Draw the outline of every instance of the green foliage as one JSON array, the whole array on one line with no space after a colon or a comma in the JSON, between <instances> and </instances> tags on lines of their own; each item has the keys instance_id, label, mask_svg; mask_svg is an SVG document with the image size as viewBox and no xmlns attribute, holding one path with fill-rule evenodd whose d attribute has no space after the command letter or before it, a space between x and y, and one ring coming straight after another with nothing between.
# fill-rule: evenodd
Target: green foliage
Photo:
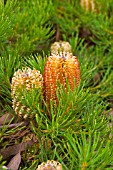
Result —
<instances>
[{"instance_id":1,"label":"green foliage","mask_svg":"<svg viewBox=\"0 0 113 170\"><path fill-rule=\"evenodd\" d=\"M11 85L11 79L15 71L19 68L21 68L22 64L21 57L18 55L19 54L13 51L11 53L8 49L7 52L6 50L2 56L1 55L0 62L0 100L1 100L7 103L7 104L11 104L11 91L10 93ZM2 105L2 102L1 103Z\"/></svg>"},{"instance_id":2,"label":"green foliage","mask_svg":"<svg viewBox=\"0 0 113 170\"><path fill-rule=\"evenodd\" d=\"M4 5L4 1L1 1L0 4L0 49L2 44L2 43L6 43L6 42L11 35L13 31L12 29L11 20L12 20L14 19L12 15L11 14L15 5L16 1L12 0L13 1L7 0L7 2L5 6Z\"/></svg>"},{"instance_id":3,"label":"green foliage","mask_svg":"<svg viewBox=\"0 0 113 170\"><path fill-rule=\"evenodd\" d=\"M96 1L95 11L87 11L81 7L79 0L47 1L42 0L24 1L20 0L16 1L12 0L0 1L0 117L10 110L10 112L14 117L8 123L5 119L4 124L0 125L0 149L4 149L15 144L18 144L24 141L24 137L27 137L27 133L35 135L36 140L33 145L27 148L21 153L22 159L19 169L24 170L36 169L39 163L49 160L58 160L62 165L64 170L91 170L96 169L104 170L113 169L113 116L109 117L109 113L113 108L113 30L112 32L113 24L113 5L112 0L100 0ZM50 102L50 106L45 103L44 98L40 92L32 90L29 94L26 90L22 91L24 98L25 99L20 102L30 108L34 116L32 119L26 121L28 126L17 126L13 128L9 128L10 125L23 121L19 119L12 108L11 87L12 78L15 72L23 67L29 66L31 68L35 68L43 74L46 60L50 53L50 45L56 40L60 40L69 41L72 47L72 51L73 55L78 57L80 64L81 75L79 87L75 88L74 91L71 91L67 81L68 90L68 94L65 90L59 83L59 89L57 92L58 101L59 101L57 106L55 106L53 101ZM0 168L5 164L7 165L10 158L7 159L5 163L1 158Z\"/></svg>"},{"instance_id":4,"label":"green foliage","mask_svg":"<svg viewBox=\"0 0 113 170\"><path fill-rule=\"evenodd\" d=\"M53 5L51 1L37 1L35 0L31 2L30 0L26 1L17 2L16 6L14 9L15 16L15 20L13 24L12 23L13 31L11 38L11 46L13 45L18 52L22 55L26 54L30 54L31 52L38 51L42 50L43 47L46 47L49 43L51 38L54 33L54 29L52 29L51 16L53 15L54 11ZM45 46L44 45L45 42L47 42Z\"/></svg>"},{"instance_id":5,"label":"green foliage","mask_svg":"<svg viewBox=\"0 0 113 170\"><path fill-rule=\"evenodd\" d=\"M76 9L75 11L75 6L77 10L78 9L79 3L79 1L77 0L76 2L74 1L70 2L65 0L63 1L57 1L55 4L56 13L54 21L55 21L55 22L58 26L60 28L60 32L63 33L67 34L68 36L72 34L73 33L74 33L78 30L80 26L80 21L78 17L77 19L77 15L78 13Z\"/></svg>"},{"instance_id":6,"label":"green foliage","mask_svg":"<svg viewBox=\"0 0 113 170\"><path fill-rule=\"evenodd\" d=\"M43 54L43 58L41 55L37 54L33 55L35 56L31 55L31 56L26 58L25 61L25 65L31 68L34 68L40 71L42 75L44 72L44 68L46 60L47 60L47 56L45 56L44 52Z\"/></svg>"},{"instance_id":7,"label":"green foliage","mask_svg":"<svg viewBox=\"0 0 113 170\"><path fill-rule=\"evenodd\" d=\"M111 140L106 141L105 139L101 137L100 133L94 132L96 133L94 133L82 131L81 130L80 135L75 134L73 135L69 134L71 133L65 135L67 140L66 144L64 143L66 149L70 160L70 166L69 164L70 169L106 169L111 163L113 154L111 146L112 142ZM109 169L113 168L109 166Z\"/></svg>"}]
</instances>

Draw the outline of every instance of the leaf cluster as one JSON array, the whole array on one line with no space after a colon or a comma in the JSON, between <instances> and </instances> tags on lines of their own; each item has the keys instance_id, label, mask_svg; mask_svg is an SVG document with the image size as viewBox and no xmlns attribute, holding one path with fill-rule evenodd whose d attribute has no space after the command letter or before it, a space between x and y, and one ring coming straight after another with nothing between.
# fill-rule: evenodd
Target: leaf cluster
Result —
<instances>
[{"instance_id":1,"label":"leaf cluster","mask_svg":"<svg viewBox=\"0 0 113 170\"><path fill-rule=\"evenodd\" d=\"M113 4L111 0L106 1L102 0L95 1L97 10L99 12L91 11L87 11L81 7L79 0L47 1L40 0L26 1L18 0L20 1L8 0L4 4L4 0L0 2L0 85L0 117L9 111L13 118L7 123L7 118L1 126L0 124L0 134L1 138L0 143L0 149L6 149L10 146L26 141L33 140L32 138L28 139L30 134L36 136L33 145L27 148L21 153L22 161L18 168L23 170L28 169L35 169L39 164L48 160L58 160L62 165L64 170L73 170L78 169L82 170L105 169L113 169L113 119L112 114L110 117L110 110L113 110L113 62L112 58L113 54L113 35L112 31L113 23L113 18L112 14L113 10ZM59 83L58 86L57 97L59 102L57 106L55 106L53 101L50 102L50 106L48 106L43 97L39 91L31 91L31 93L27 93L26 90L22 91L24 98L21 102L32 110L34 117L29 120L24 122L26 126L18 126L23 120L19 120L16 114L12 108L11 87L11 83L14 72L26 66L39 70L43 76L45 63L50 53L50 45L55 41L60 39L71 43L73 55L77 56L80 63L81 76L80 85L71 92L68 82L67 81L68 93ZM5 160L5 162L1 158L1 168L3 164L7 164L11 157ZM17 127L10 128L11 126L16 124L17 123Z\"/></svg>"}]
</instances>

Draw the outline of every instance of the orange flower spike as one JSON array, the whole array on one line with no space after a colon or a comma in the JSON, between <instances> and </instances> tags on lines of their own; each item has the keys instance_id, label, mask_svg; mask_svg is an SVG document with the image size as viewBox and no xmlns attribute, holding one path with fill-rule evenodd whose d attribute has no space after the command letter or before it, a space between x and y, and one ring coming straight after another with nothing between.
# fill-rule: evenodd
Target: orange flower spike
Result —
<instances>
[{"instance_id":1,"label":"orange flower spike","mask_svg":"<svg viewBox=\"0 0 113 170\"><path fill-rule=\"evenodd\" d=\"M74 90L75 84L74 80L75 82L76 80L76 86L80 85L79 84L80 78L80 65L78 60L76 56L74 56L71 54L70 53L68 57L65 61L64 67L65 77L67 80L68 78L68 80L71 90Z\"/></svg>"},{"instance_id":2,"label":"orange flower spike","mask_svg":"<svg viewBox=\"0 0 113 170\"><path fill-rule=\"evenodd\" d=\"M59 55L51 54L53 55L49 57L46 63L44 73L44 79L45 95L45 99L49 104L50 100L51 99L56 100L57 103L56 91L58 87L57 86L58 80L66 89L66 79L68 80L71 90L74 90L75 84L75 80L76 82L76 86L78 86L80 79L80 65L78 60L75 56L71 55L73 54L68 52L64 52L62 53L57 54Z\"/></svg>"},{"instance_id":3,"label":"orange flower spike","mask_svg":"<svg viewBox=\"0 0 113 170\"><path fill-rule=\"evenodd\" d=\"M54 56L50 56L47 61L45 65L44 72L44 78L43 76L44 80L45 94L45 100L49 102L50 102L51 97L54 100L56 100L56 95L57 83L59 79L60 72L59 72L62 68L61 69L61 64L60 64L62 59L58 58L57 58Z\"/></svg>"}]
</instances>

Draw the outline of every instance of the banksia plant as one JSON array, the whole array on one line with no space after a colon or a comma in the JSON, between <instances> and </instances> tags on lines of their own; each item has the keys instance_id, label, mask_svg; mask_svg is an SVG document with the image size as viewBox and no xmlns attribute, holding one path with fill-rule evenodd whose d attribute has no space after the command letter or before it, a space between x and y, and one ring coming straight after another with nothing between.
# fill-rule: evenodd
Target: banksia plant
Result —
<instances>
[{"instance_id":1,"label":"banksia plant","mask_svg":"<svg viewBox=\"0 0 113 170\"><path fill-rule=\"evenodd\" d=\"M24 118L31 117L33 116L29 107L25 105L24 105L22 101L26 100L25 99L24 94L23 96L23 92L25 92L32 95L32 90L36 91L37 89L41 91L42 89L43 81L42 74L41 76L40 71L37 71L34 67L33 71L31 68L27 67L20 70L20 69L14 73L14 75L12 79L11 90L12 97L13 101L13 108L18 116L19 117Z\"/></svg>"},{"instance_id":2,"label":"banksia plant","mask_svg":"<svg viewBox=\"0 0 113 170\"><path fill-rule=\"evenodd\" d=\"M41 165L40 164L36 170L62 170L62 166L59 162L52 160L48 160L47 162L43 162Z\"/></svg>"},{"instance_id":3,"label":"banksia plant","mask_svg":"<svg viewBox=\"0 0 113 170\"><path fill-rule=\"evenodd\" d=\"M78 86L80 79L80 65L78 60L77 57L72 55L72 53L66 51L58 52L58 54L54 54L54 52L59 46L59 42L58 45L55 49L54 51L52 46L52 55L48 57L47 61L45 65L44 74L44 83L45 93L44 91L45 100L49 103L50 103L50 99L52 99L56 102L58 102L56 94L56 92L58 88L58 82L63 85L66 90L67 90L67 79L70 86L71 90L74 90L76 84L76 86ZM70 51L70 47L69 45L69 49ZM59 47L58 49L60 49ZM65 50L65 47L64 48Z\"/></svg>"},{"instance_id":4,"label":"banksia plant","mask_svg":"<svg viewBox=\"0 0 113 170\"><path fill-rule=\"evenodd\" d=\"M58 53L65 52L71 52L71 46L68 42L64 41L59 41L61 42L56 42L51 45L51 54L56 54L57 56Z\"/></svg>"}]
</instances>

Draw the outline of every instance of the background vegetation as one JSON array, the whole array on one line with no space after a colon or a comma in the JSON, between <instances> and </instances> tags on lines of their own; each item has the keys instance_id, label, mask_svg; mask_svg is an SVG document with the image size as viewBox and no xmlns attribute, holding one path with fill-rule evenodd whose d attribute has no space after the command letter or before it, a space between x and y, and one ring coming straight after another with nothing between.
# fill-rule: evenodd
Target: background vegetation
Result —
<instances>
[{"instance_id":1,"label":"background vegetation","mask_svg":"<svg viewBox=\"0 0 113 170\"><path fill-rule=\"evenodd\" d=\"M53 159L59 161L62 165L64 170L91 170L96 169L100 170L107 169L113 169L113 92L113 0L99 0L94 2L94 10L86 10L81 4L79 0L46 0L26 0L28 1L20 0L17 1L13 0L1 0L0 3L0 118L0 139L1 167L4 165L11 167L10 162L12 161L16 162L15 168L22 170L34 169L42 162ZM68 94L62 90L58 97L60 102L57 108L53 108L52 103L50 108L51 120L48 118L47 113L48 108L42 106L42 99L39 99L41 104L34 108L33 106L32 110L36 116L34 119L29 121L19 120L12 108L11 87L11 82L14 72L23 66L39 69L43 75L45 60L50 54L50 47L52 43L60 40L68 41L71 45L73 54L78 57L80 62L81 78L80 86ZM29 105L33 104L31 99Z\"/></svg>"}]
</instances>

